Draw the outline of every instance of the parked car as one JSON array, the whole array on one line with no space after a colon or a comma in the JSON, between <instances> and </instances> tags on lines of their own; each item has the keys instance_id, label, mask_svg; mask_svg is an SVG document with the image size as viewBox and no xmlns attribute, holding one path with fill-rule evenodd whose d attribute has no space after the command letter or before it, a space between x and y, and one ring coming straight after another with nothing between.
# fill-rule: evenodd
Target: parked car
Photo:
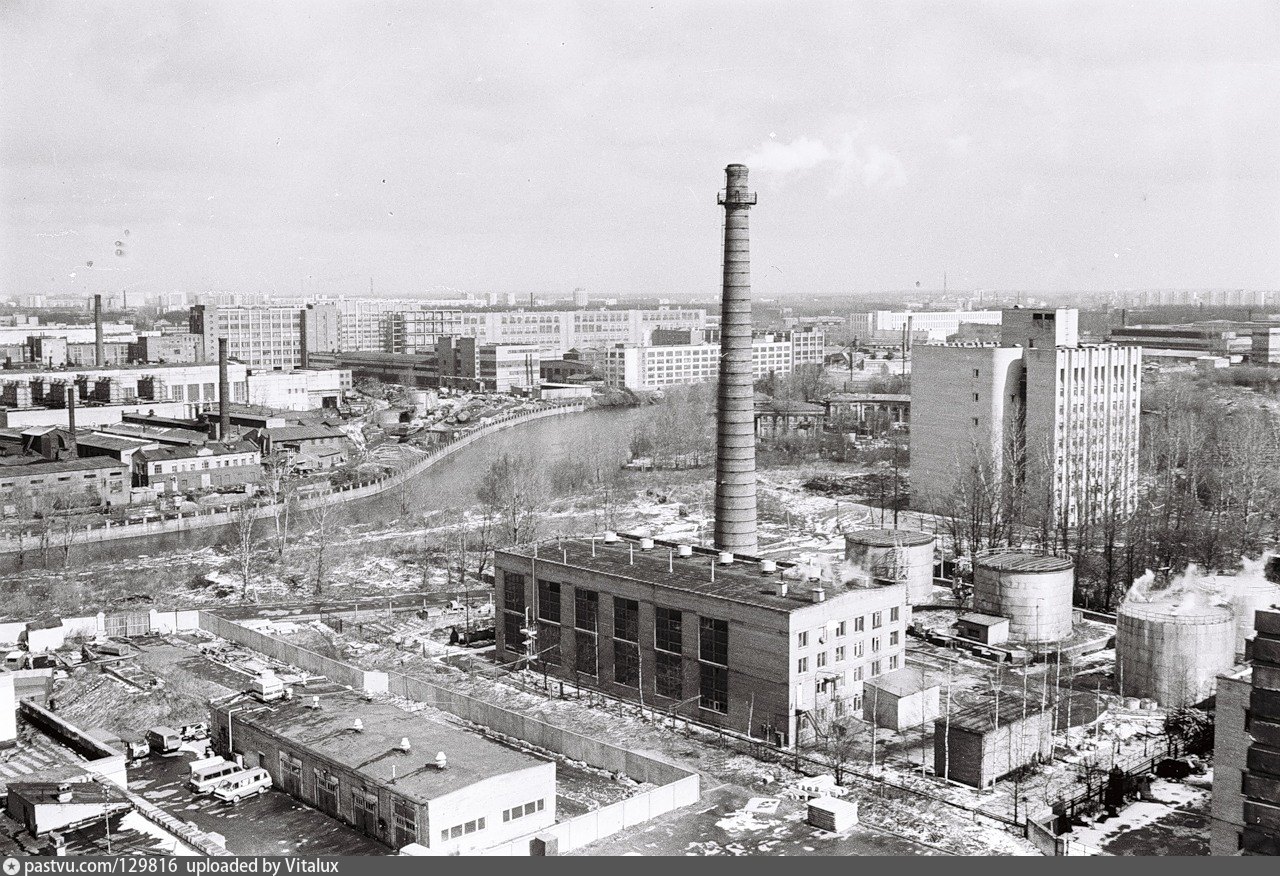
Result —
<instances>
[{"instance_id":1,"label":"parked car","mask_svg":"<svg viewBox=\"0 0 1280 876\"><path fill-rule=\"evenodd\" d=\"M192 762L188 786L197 794L209 793L224 781L246 771L243 767L232 761L219 757Z\"/></svg>"},{"instance_id":2,"label":"parked car","mask_svg":"<svg viewBox=\"0 0 1280 876\"><path fill-rule=\"evenodd\" d=\"M272 787L272 780L270 774L264 769L260 767L255 767L229 777L225 779L215 787L212 793L214 798L226 804L233 804L247 797L264 794Z\"/></svg>"},{"instance_id":3,"label":"parked car","mask_svg":"<svg viewBox=\"0 0 1280 876\"><path fill-rule=\"evenodd\" d=\"M175 752L180 749L183 741L179 732L170 727L164 726L156 726L149 729L146 734L146 740L152 752L162 754Z\"/></svg>"}]
</instances>

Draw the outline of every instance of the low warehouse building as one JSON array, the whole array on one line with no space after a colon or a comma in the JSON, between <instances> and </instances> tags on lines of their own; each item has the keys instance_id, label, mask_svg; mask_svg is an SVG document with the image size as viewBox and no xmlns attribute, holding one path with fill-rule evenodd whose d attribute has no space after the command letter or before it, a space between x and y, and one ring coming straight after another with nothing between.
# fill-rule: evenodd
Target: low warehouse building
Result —
<instances>
[{"instance_id":1,"label":"low warehouse building","mask_svg":"<svg viewBox=\"0 0 1280 876\"><path fill-rule=\"evenodd\" d=\"M1004 645L1009 639L1009 622L1007 618L977 613L969 613L960 616L957 620L955 627L958 637L988 645Z\"/></svg>"},{"instance_id":2,"label":"low warehouse building","mask_svg":"<svg viewBox=\"0 0 1280 876\"><path fill-rule=\"evenodd\" d=\"M935 774L980 789L989 788L998 780L1019 768L1052 757L1054 712L1052 703L1042 704L1038 698L1025 700L1014 696L1004 696L940 719L935 724Z\"/></svg>"},{"instance_id":3,"label":"low warehouse building","mask_svg":"<svg viewBox=\"0 0 1280 876\"><path fill-rule=\"evenodd\" d=\"M940 686L930 681L922 668L905 668L875 678L864 683L863 716L865 721L874 722L876 726L897 731L918 726L936 720L940 713Z\"/></svg>"},{"instance_id":4,"label":"low warehouse building","mask_svg":"<svg viewBox=\"0 0 1280 876\"><path fill-rule=\"evenodd\" d=\"M246 765L266 768L276 787L395 849L416 843L439 855L484 849L551 826L556 820L556 764L503 745L479 735L385 703L370 702L352 693L325 694L314 707L310 698L280 701L269 706L240 700L211 707L211 728L215 751L226 757L242 756Z\"/></svg>"}]
</instances>

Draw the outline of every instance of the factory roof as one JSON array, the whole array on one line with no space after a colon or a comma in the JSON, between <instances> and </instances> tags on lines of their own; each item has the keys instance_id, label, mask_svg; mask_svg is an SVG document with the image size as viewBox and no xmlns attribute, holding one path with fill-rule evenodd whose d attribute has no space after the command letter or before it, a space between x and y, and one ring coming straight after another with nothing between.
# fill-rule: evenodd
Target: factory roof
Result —
<instances>
[{"instance_id":1,"label":"factory roof","mask_svg":"<svg viewBox=\"0 0 1280 876\"><path fill-rule=\"evenodd\" d=\"M219 443L210 442L199 446L183 447L165 447L140 451L141 455L148 461L172 460L198 458L256 452L258 448L249 442L239 442L231 446Z\"/></svg>"},{"instance_id":2,"label":"factory roof","mask_svg":"<svg viewBox=\"0 0 1280 876\"><path fill-rule=\"evenodd\" d=\"M1074 564L1070 558L1030 552L1010 551L977 558L976 565L997 571L1014 572L1059 572L1074 569Z\"/></svg>"},{"instance_id":3,"label":"factory roof","mask_svg":"<svg viewBox=\"0 0 1280 876\"><path fill-rule=\"evenodd\" d=\"M257 708L242 703L234 706L233 719L292 742L295 746L336 762L374 783L391 784L398 793L424 803L481 781L547 763L545 759L505 746L482 735L443 722L422 712L411 713L387 702L369 702L357 695L345 692L320 697L320 709L311 709L309 696ZM442 751L448 763L444 771L436 767L436 757ZM400 751L401 740L409 739L409 752ZM362 721L362 731L352 729L355 719Z\"/></svg>"},{"instance_id":4,"label":"factory roof","mask_svg":"<svg viewBox=\"0 0 1280 876\"><path fill-rule=\"evenodd\" d=\"M934 536L927 533L906 529L867 529L847 533L845 537L846 541L873 547L921 546L932 544L935 540Z\"/></svg>"},{"instance_id":5,"label":"factory roof","mask_svg":"<svg viewBox=\"0 0 1280 876\"><path fill-rule=\"evenodd\" d=\"M1039 717L1042 712L1052 713L1052 700L1042 705L1039 697L1029 697L1024 701L1022 697L1010 694L1003 694L998 699L992 698L980 704L952 714L945 721L945 725L953 730L977 733L987 733L997 728L997 707L999 727L1019 722L1025 717L1030 718ZM944 719L939 719L938 724L944 724Z\"/></svg>"},{"instance_id":6,"label":"factory roof","mask_svg":"<svg viewBox=\"0 0 1280 876\"><path fill-rule=\"evenodd\" d=\"M598 538L567 539L541 545L536 556L529 549L509 550L504 553L525 558L540 569L564 565L640 582L646 585L778 611L790 612L813 604L811 589L819 584L802 578L784 577L782 573L794 574L795 563L777 561L777 572L762 573L758 558L736 555L732 564L719 564L719 551L694 546L690 557L681 557L676 554L677 543L656 540L653 549L643 551L636 537L620 536L618 541L609 544ZM884 590L885 586L855 587L834 584L825 578L822 583L829 599L855 589L861 592ZM776 586L783 580L789 585L788 595L777 595Z\"/></svg>"},{"instance_id":7,"label":"factory roof","mask_svg":"<svg viewBox=\"0 0 1280 876\"><path fill-rule=\"evenodd\" d=\"M126 470L122 463L107 457L89 457L63 460L39 462L23 466L21 474L28 476L40 476L45 474L72 471L87 471L105 469L117 470L121 472Z\"/></svg>"},{"instance_id":8,"label":"factory roof","mask_svg":"<svg viewBox=\"0 0 1280 876\"><path fill-rule=\"evenodd\" d=\"M289 426L269 427L264 429L273 441L320 440L348 437L342 430L331 427L320 425L287 425Z\"/></svg>"},{"instance_id":9,"label":"factory roof","mask_svg":"<svg viewBox=\"0 0 1280 876\"><path fill-rule=\"evenodd\" d=\"M77 435L77 444L81 446L98 448L117 451L125 451L150 446L155 443L141 438L92 432Z\"/></svg>"}]
</instances>

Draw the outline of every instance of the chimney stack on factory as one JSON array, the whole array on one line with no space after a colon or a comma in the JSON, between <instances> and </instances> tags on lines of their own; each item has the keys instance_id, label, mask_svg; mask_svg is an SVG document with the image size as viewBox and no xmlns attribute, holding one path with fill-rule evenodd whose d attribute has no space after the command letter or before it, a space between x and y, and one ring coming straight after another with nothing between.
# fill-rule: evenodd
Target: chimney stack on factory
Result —
<instances>
[{"instance_id":1,"label":"chimney stack on factory","mask_svg":"<svg viewBox=\"0 0 1280 876\"><path fill-rule=\"evenodd\" d=\"M720 348L717 402L715 524L714 545L718 550L754 554L757 548L757 521L751 303L750 284L748 211L756 202L756 194L747 190L748 168L740 163L726 167L726 187L717 200L725 209Z\"/></svg>"},{"instance_id":2,"label":"chimney stack on factory","mask_svg":"<svg viewBox=\"0 0 1280 876\"><path fill-rule=\"evenodd\" d=\"M100 368L105 365L102 307L102 296L95 293L94 300L95 351L95 366Z\"/></svg>"},{"instance_id":3,"label":"chimney stack on factory","mask_svg":"<svg viewBox=\"0 0 1280 876\"><path fill-rule=\"evenodd\" d=\"M230 385L228 369L228 339L222 336L218 341L219 385L218 389L219 419L218 439L224 442L228 441L230 432Z\"/></svg>"}]
</instances>

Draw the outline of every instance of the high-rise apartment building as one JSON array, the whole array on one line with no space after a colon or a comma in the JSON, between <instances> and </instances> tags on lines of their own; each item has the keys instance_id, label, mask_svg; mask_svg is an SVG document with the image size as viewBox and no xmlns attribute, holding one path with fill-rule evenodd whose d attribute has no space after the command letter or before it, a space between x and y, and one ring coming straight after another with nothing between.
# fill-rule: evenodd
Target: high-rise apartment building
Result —
<instances>
[{"instance_id":1,"label":"high-rise apartment building","mask_svg":"<svg viewBox=\"0 0 1280 876\"><path fill-rule=\"evenodd\" d=\"M1130 511L1136 503L1141 366L1141 348L1078 344L1078 313L1074 309L1005 311L1002 345L923 345L913 352L911 458L912 502L921 509L940 510L949 506L965 479L977 472L991 485L1022 487L1029 504L1065 526L1102 518L1109 510Z\"/></svg>"}]
</instances>

